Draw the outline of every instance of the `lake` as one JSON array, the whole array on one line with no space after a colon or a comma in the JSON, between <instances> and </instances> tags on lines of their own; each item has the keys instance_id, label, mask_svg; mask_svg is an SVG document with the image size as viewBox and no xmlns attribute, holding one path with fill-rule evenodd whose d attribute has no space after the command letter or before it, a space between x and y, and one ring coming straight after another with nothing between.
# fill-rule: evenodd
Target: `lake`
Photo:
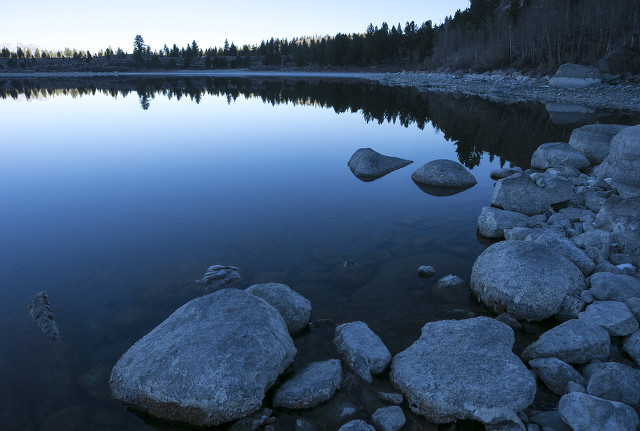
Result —
<instances>
[{"instance_id":1,"label":"lake","mask_svg":"<svg viewBox=\"0 0 640 431\"><path fill-rule=\"evenodd\" d=\"M0 428L22 430L92 429L97 430L189 429L159 423L128 411L109 396L108 380L111 367L128 348L181 305L208 292L195 282L211 264L239 266L241 280L227 286L242 289L259 282L282 282L312 301L314 326L296 338L298 354L294 367L335 356L331 341L335 325L356 320L367 322L395 355L417 339L425 322L492 314L474 300L466 289L445 297L434 288L438 278L453 273L468 281L475 259L489 243L476 235L477 217L491 199L493 184L488 172L502 166L527 166L534 151L542 142L567 141L572 129L582 124L554 124L542 104L503 105L480 99L381 86L367 82L325 79L235 78L182 78L51 80L0 80L0 202ZM425 194L411 179L411 173L428 161L442 158L460 161L478 180L477 186L449 197ZM415 163L369 183L358 180L346 165L354 150L365 147ZM27 308L30 297L45 289L62 337L59 343L49 341L30 318ZM321 429L335 429L331 404L310 412L282 412L276 429L287 429L297 416L310 419ZM600 122L640 123L637 113L597 113ZM352 402L365 413L372 407L360 390L340 393L341 402ZM437 269L434 278L419 278L417 266L430 264ZM421 422L406 409L411 424Z\"/></svg>"}]
</instances>

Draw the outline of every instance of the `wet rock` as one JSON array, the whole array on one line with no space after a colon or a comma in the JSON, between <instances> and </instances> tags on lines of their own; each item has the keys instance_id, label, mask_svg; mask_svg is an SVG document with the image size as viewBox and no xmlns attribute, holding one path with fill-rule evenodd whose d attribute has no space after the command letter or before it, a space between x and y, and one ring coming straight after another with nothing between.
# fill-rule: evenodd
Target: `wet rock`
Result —
<instances>
[{"instance_id":1,"label":"wet rock","mask_svg":"<svg viewBox=\"0 0 640 431\"><path fill-rule=\"evenodd\" d=\"M553 316L560 322L564 322L573 319L577 319L580 312L582 312L585 306L585 302L580 298L573 295L569 295L565 297L558 312Z\"/></svg>"},{"instance_id":2,"label":"wet rock","mask_svg":"<svg viewBox=\"0 0 640 431\"><path fill-rule=\"evenodd\" d=\"M523 352L521 357L526 360L548 357L554 357L570 364L585 364L594 359L603 360L609 356L610 344L610 337L608 332L599 326L588 323L578 319L574 319L563 323L542 334L537 341L529 345Z\"/></svg>"},{"instance_id":3,"label":"wet rock","mask_svg":"<svg viewBox=\"0 0 640 431\"><path fill-rule=\"evenodd\" d=\"M288 380L277 389L274 395L273 402L274 407L278 407L292 409L303 409L315 407L319 404L332 398L337 390L340 386L342 379L342 368L339 360L335 359L325 361L312 363L294 375L294 377Z\"/></svg>"},{"instance_id":4,"label":"wet rock","mask_svg":"<svg viewBox=\"0 0 640 431\"><path fill-rule=\"evenodd\" d=\"M612 124L593 124L578 128L573 131L569 140L569 144L585 156L591 164L600 164L605 160L609 153L610 143L612 138L628 126Z\"/></svg>"},{"instance_id":5,"label":"wet rock","mask_svg":"<svg viewBox=\"0 0 640 431\"><path fill-rule=\"evenodd\" d=\"M402 428L406 424L406 419L402 410L399 406L381 407L375 411L372 416L371 419L377 431L396 431Z\"/></svg>"},{"instance_id":6,"label":"wet rock","mask_svg":"<svg viewBox=\"0 0 640 431\"><path fill-rule=\"evenodd\" d=\"M609 154L606 161L607 165L607 174L612 178L612 183L623 196L640 196L640 125L626 128L613 137L611 141Z\"/></svg>"},{"instance_id":7,"label":"wet rock","mask_svg":"<svg viewBox=\"0 0 640 431\"><path fill-rule=\"evenodd\" d=\"M497 313L507 312L517 319L532 320L543 320L557 313L565 297L582 291L585 287L583 275L573 263L549 247L531 242L515 241L505 241L490 246L480 255L473 266L471 278L471 288L481 301Z\"/></svg>"},{"instance_id":8,"label":"wet rock","mask_svg":"<svg viewBox=\"0 0 640 431\"><path fill-rule=\"evenodd\" d=\"M361 420L353 420L341 426L337 431L376 431L374 427Z\"/></svg>"},{"instance_id":9,"label":"wet rock","mask_svg":"<svg viewBox=\"0 0 640 431\"><path fill-rule=\"evenodd\" d=\"M565 257L581 270L581 272L586 276L590 274L595 268L594 262L589 258L587 254L576 246L574 242L566 238L547 233L543 233L532 240L536 243L544 245Z\"/></svg>"},{"instance_id":10,"label":"wet rock","mask_svg":"<svg viewBox=\"0 0 640 431\"><path fill-rule=\"evenodd\" d=\"M521 173L523 169L515 167L517 168L507 168L497 169L490 172L490 178L494 180L498 180L509 177L509 176L520 173Z\"/></svg>"},{"instance_id":11,"label":"wet rock","mask_svg":"<svg viewBox=\"0 0 640 431\"><path fill-rule=\"evenodd\" d=\"M167 420L185 422L199 426L216 425L246 416L260 409L266 391L293 360L296 351L284 320L273 307L261 299L240 290L224 289L215 293L194 299L181 307L128 350L115 365L111 374L110 385L115 398L149 414Z\"/></svg>"},{"instance_id":12,"label":"wet rock","mask_svg":"<svg viewBox=\"0 0 640 431\"><path fill-rule=\"evenodd\" d=\"M517 413L532 403L535 393L535 379L521 361L511 351L514 341L513 329L502 323L485 317L456 321L451 320L427 323L423 328L421 338L407 349L394 357L390 376L393 385L403 393L413 411L425 416L430 422L445 423L461 419L472 419L487 423L497 423L507 420L517 420Z\"/></svg>"},{"instance_id":13,"label":"wet rock","mask_svg":"<svg viewBox=\"0 0 640 431\"><path fill-rule=\"evenodd\" d=\"M418 267L418 273L420 277L426 278L430 277L434 275L436 271L432 266L427 266L423 265Z\"/></svg>"},{"instance_id":14,"label":"wet rock","mask_svg":"<svg viewBox=\"0 0 640 431\"><path fill-rule=\"evenodd\" d=\"M369 148L362 148L353 153L349 161L348 166L356 178L366 182L375 180L382 177L391 172L413 163L412 161L383 155Z\"/></svg>"},{"instance_id":15,"label":"wet rock","mask_svg":"<svg viewBox=\"0 0 640 431\"><path fill-rule=\"evenodd\" d=\"M334 343L340 355L348 368L365 381L372 382L372 375L382 373L386 368L391 360L391 355L389 351L382 341L364 322L357 321L340 325L336 327Z\"/></svg>"},{"instance_id":16,"label":"wet rock","mask_svg":"<svg viewBox=\"0 0 640 431\"><path fill-rule=\"evenodd\" d=\"M556 73L549 81L550 86L562 88L581 88L597 84L601 84L601 77L600 72L597 68L589 66L585 66L569 63L560 65Z\"/></svg>"},{"instance_id":17,"label":"wet rock","mask_svg":"<svg viewBox=\"0 0 640 431\"><path fill-rule=\"evenodd\" d=\"M203 277L195 282L212 289L214 289L240 279L240 276L237 267L221 265L214 265L209 267Z\"/></svg>"},{"instance_id":18,"label":"wet rock","mask_svg":"<svg viewBox=\"0 0 640 431\"><path fill-rule=\"evenodd\" d=\"M617 242L621 252L632 254L640 248L640 216L640 197L630 198L624 198L617 196L611 196L602 205L596 219L596 227L600 229L605 229L611 231L611 236L612 242Z\"/></svg>"},{"instance_id":19,"label":"wet rock","mask_svg":"<svg viewBox=\"0 0 640 431\"><path fill-rule=\"evenodd\" d=\"M575 195L572 182L563 177L551 175L540 174L536 181L532 180L526 172L521 174L517 174L501 180L496 183L491 201L491 205L508 210L518 212L530 216L543 213L549 209L551 205L571 200Z\"/></svg>"},{"instance_id":20,"label":"wet rock","mask_svg":"<svg viewBox=\"0 0 640 431\"><path fill-rule=\"evenodd\" d=\"M563 421L559 414L557 410L550 411L540 412L530 416L530 421L535 424L540 426L543 430L564 431L572 431L570 427Z\"/></svg>"},{"instance_id":21,"label":"wet rock","mask_svg":"<svg viewBox=\"0 0 640 431\"><path fill-rule=\"evenodd\" d=\"M579 313L578 318L584 322L599 326L605 329L613 336L626 336L636 331L639 327L638 322L626 305L624 303L615 301L602 301L600 302L595 302L589 305L584 312Z\"/></svg>"},{"instance_id":22,"label":"wet rock","mask_svg":"<svg viewBox=\"0 0 640 431\"><path fill-rule=\"evenodd\" d=\"M563 395L569 392L568 387L569 382L575 382L584 386L587 383L577 370L568 364L556 358L551 357L547 358L540 358L529 361L529 364L534 370L538 376L552 392L558 395Z\"/></svg>"},{"instance_id":23,"label":"wet rock","mask_svg":"<svg viewBox=\"0 0 640 431\"><path fill-rule=\"evenodd\" d=\"M587 291L595 298L602 301L614 300L612 301L625 301L634 297L640 297L640 279L631 276L619 274L614 274L607 272L600 272L593 274L590 278L591 288Z\"/></svg>"},{"instance_id":24,"label":"wet rock","mask_svg":"<svg viewBox=\"0 0 640 431\"><path fill-rule=\"evenodd\" d=\"M31 298L27 308L31 317L46 337L53 341L58 341L60 338L60 333L56 323L54 320L52 311L48 299L47 291L41 291Z\"/></svg>"},{"instance_id":25,"label":"wet rock","mask_svg":"<svg viewBox=\"0 0 640 431\"><path fill-rule=\"evenodd\" d=\"M590 162L584 155L567 143L561 142L543 144L538 147L532 156L531 165L532 168L545 170L552 167L565 166L572 167L578 169L583 169L589 166Z\"/></svg>"},{"instance_id":26,"label":"wet rock","mask_svg":"<svg viewBox=\"0 0 640 431\"><path fill-rule=\"evenodd\" d=\"M305 298L285 285L278 283L267 283L254 285L246 289L245 291L264 300L276 309L280 313L288 327L289 332L293 334L305 328L309 323L311 312L312 310L310 301Z\"/></svg>"},{"instance_id":27,"label":"wet rock","mask_svg":"<svg viewBox=\"0 0 640 431\"><path fill-rule=\"evenodd\" d=\"M419 185L428 187L432 187L442 189L466 189L476 185L476 180L472 174L461 164L454 161L442 159L438 159L427 163L421 167L412 174L413 181Z\"/></svg>"},{"instance_id":28,"label":"wet rock","mask_svg":"<svg viewBox=\"0 0 640 431\"><path fill-rule=\"evenodd\" d=\"M629 355L638 366L640 366L640 329L624 339L623 348L625 352Z\"/></svg>"},{"instance_id":29,"label":"wet rock","mask_svg":"<svg viewBox=\"0 0 640 431\"><path fill-rule=\"evenodd\" d=\"M639 421L637 413L629 406L625 404L601 399L590 395L577 392L574 392L563 396L560 400L558 410L562 420L566 423L575 431L590 431L609 430L613 431L617 430L624 431L637 429Z\"/></svg>"},{"instance_id":30,"label":"wet rock","mask_svg":"<svg viewBox=\"0 0 640 431\"><path fill-rule=\"evenodd\" d=\"M446 289L467 288L467 283L463 279L455 275L450 274L440 278L437 282L437 288L442 289Z\"/></svg>"},{"instance_id":31,"label":"wet rock","mask_svg":"<svg viewBox=\"0 0 640 431\"><path fill-rule=\"evenodd\" d=\"M612 362L608 362L593 373L589 379L587 387L587 393L594 396L611 401L616 401L628 404L635 405L640 401L640 371L620 363Z\"/></svg>"},{"instance_id":32,"label":"wet rock","mask_svg":"<svg viewBox=\"0 0 640 431\"><path fill-rule=\"evenodd\" d=\"M536 225L530 218L523 214L511 211L503 210L492 207L483 207L478 220L478 230L481 235L490 238L505 238L505 229L511 229L516 227L525 228L531 228Z\"/></svg>"}]
</instances>

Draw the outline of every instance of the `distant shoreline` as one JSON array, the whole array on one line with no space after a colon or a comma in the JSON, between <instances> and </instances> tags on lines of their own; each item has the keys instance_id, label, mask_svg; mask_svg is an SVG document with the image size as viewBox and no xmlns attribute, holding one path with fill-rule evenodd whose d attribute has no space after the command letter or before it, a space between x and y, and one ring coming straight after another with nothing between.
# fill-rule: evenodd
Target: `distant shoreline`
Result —
<instances>
[{"instance_id":1,"label":"distant shoreline","mask_svg":"<svg viewBox=\"0 0 640 431\"><path fill-rule=\"evenodd\" d=\"M531 77L515 72L506 72L498 71L481 73L398 72L332 72L310 71L256 70L192 70L105 72L0 72L0 79L25 78L29 79L48 78L78 78L127 77L154 78L171 77L194 78L221 77L307 78L354 79L374 81L387 86L414 87L421 91L433 91L451 93L455 95L476 96L502 103L539 102L565 112L574 112L604 110L640 111L640 83L626 82L614 85L603 84L577 89L556 88L549 85L549 77Z\"/></svg>"}]
</instances>

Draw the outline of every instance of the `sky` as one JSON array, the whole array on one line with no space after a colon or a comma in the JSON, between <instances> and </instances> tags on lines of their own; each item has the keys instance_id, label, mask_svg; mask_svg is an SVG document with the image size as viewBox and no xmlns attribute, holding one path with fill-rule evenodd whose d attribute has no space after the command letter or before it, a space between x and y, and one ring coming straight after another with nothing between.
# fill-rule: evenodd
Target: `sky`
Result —
<instances>
[{"instance_id":1,"label":"sky","mask_svg":"<svg viewBox=\"0 0 640 431\"><path fill-rule=\"evenodd\" d=\"M195 39L202 48L223 45L225 38L239 46L257 44L272 37L286 38L344 33L364 32L369 23L380 26L385 20L390 26L414 20L418 25L430 19L435 25L459 9L465 9L469 4L469 0L412 0L408 1L378 0L326 0L319 2L309 2L274 0L270 1L196 0L177 1L119 0L106 1L68 0L57 1L45 0L14 0L0 3L0 16L4 17L0 26L0 43L38 44L51 49L75 48L81 50L97 51L111 45L114 49L119 46L130 53L134 36L139 33L153 49L161 49L165 43L170 47L175 43L181 48Z\"/></svg>"}]
</instances>

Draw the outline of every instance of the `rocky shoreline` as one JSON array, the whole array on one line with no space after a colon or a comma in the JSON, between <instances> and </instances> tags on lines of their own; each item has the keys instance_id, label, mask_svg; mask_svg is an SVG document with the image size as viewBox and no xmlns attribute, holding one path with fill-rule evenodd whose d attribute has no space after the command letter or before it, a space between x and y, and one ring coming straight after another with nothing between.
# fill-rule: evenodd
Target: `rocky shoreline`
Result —
<instances>
[{"instance_id":1,"label":"rocky shoreline","mask_svg":"<svg viewBox=\"0 0 640 431\"><path fill-rule=\"evenodd\" d=\"M568 143L545 143L533 154L531 170L507 169L491 172L496 182L491 204L483 209L478 220L478 233L496 241L475 260L469 286L474 294L495 316L425 323L419 340L393 357L382 341L364 322L351 322L335 327L333 341L338 357L319 359L293 371L290 366L298 352L292 340L303 330L332 322L310 322L311 303L284 284L271 283L255 285L243 290L225 288L188 302L128 350L113 368L110 384L114 396L131 407L161 419L203 426L229 426L231 430L317 429L309 420L299 418L292 429L279 423L282 412L295 417L295 411L312 409L354 386L371 387L382 405L366 415L353 405L343 405L336 418L336 429L385 431L433 429L408 420L402 407L432 424L447 424L469 419L489 430L635 430L639 427L640 386L640 126L592 125L576 129ZM369 151L358 150L349 165L356 176L372 177L387 174L408 162ZM527 323L556 321L518 356L513 353L514 333ZM456 188L468 172L451 179L439 170L442 161L433 161L418 169L434 187ZM237 277L233 267L213 266L206 275L221 287ZM530 407L543 390L556 395L553 408L542 410ZM463 282L453 275L441 279L442 288ZM380 390L371 386L388 379L394 389Z\"/></svg>"}]
</instances>

